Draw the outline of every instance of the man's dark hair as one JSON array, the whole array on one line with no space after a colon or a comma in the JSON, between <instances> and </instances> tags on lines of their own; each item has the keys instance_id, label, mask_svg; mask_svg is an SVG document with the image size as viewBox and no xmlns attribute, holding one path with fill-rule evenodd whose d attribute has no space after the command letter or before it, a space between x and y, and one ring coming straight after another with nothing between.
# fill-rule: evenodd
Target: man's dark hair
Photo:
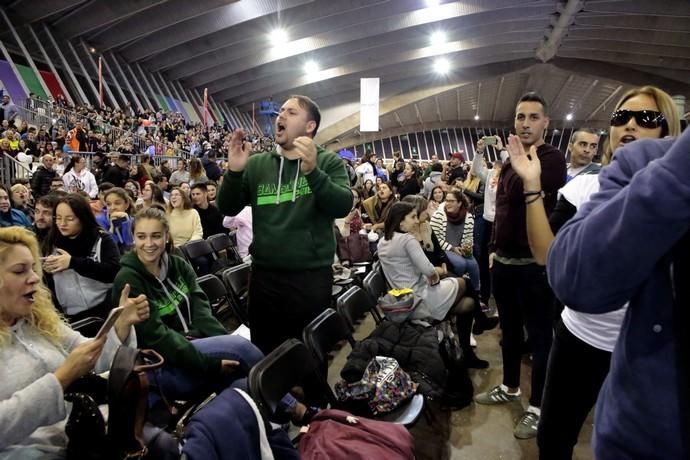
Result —
<instances>
[{"instance_id":1,"label":"man's dark hair","mask_svg":"<svg viewBox=\"0 0 690 460\"><path fill-rule=\"evenodd\" d=\"M190 190L198 189L205 193L209 192L208 191L206 183L195 183L191 188Z\"/></svg>"},{"instance_id":2,"label":"man's dark hair","mask_svg":"<svg viewBox=\"0 0 690 460\"><path fill-rule=\"evenodd\" d=\"M113 183L109 182L102 182L98 187L98 192L101 193L102 193L111 189L115 187Z\"/></svg>"},{"instance_id":3,"label":"man's dark hair","mask_svg":"<svg viewBox=\"0 0 690 460\"><path fill-rule=\"evenodd\" d=\"M571 144L575 142L577 137L577 134L581 132L585 133L592 134L599 136L599 132L594 129L590 128L579 128L573 132L570 138L569 143L572 143Z\"/></svg>"},{"instance_id":4,"label":"man's dark hair","mask_svg":"<svg viewBox=\"0 0 690 460\"><path fill-rule=\"evenodd\" d=\"M431 171L440 172L444 171L443 170L443 165L440 163L435 163L431 165Z\"/></svg>"},{"instance_id":5,"label":"man's dark hair","mask_svg":"<svg viewBox=\"0 0 690 460\"><path fill-rule=\"evenodd\" d=\"M211 185L217 187L218 187L217 182L212 180L208 180L210 181L207 181L205 185L207 186L207 187Z\"/></svg>"},{"instance_id":6,"label":"man's dark hair","mask_svg":"<svg viewBox=\"0 0 690 460\"><path fill-rule=\"evenodd\" d=\"M386 240L391 240L395 232L399 230L400 224L408 214L416 209L416 205L405 202L397 202L392 205L386 217L384 225L384 236Z\"/></svg>"},{"instance_id":7,"label":"man's dark hair","mask_svg":"<svg viewBox=\"0 0 690 460\"><path fill-rule=\"evenodd\" d=\"M55 190L42 196L37 200L36 205L40 205L46 208L55 209L56 206L59 200L68 194L67 192L60 190Z\"/></svg>"},{"instance_id":8,"label":"man's dark hair","mask_svg":"<svg viewBox=\"0 0 690 460\"><path fill-rule=\"evenodd\" d=\"M542 105L544 114L547 115L547 104L543 97L537 93L532 91L525 94L519 99L518 104L525 102L537 102Z\"/></svg>"},{"instance_id":9,"label":"man's dark hair","mask_svg":"<svg viewBox=\"0 0 690 460\"><path fill-rule=\"evenodd\" d=\"M321 117L320 110L317 104L310 98L306 96L302 95L292 95L287 98L289 99L297 99L299 106L307 111L308 115L308 120L313 120L316 124L314 131L311 133L312 137L315 137L320 125Z\"/></svg>"}]
</instances>

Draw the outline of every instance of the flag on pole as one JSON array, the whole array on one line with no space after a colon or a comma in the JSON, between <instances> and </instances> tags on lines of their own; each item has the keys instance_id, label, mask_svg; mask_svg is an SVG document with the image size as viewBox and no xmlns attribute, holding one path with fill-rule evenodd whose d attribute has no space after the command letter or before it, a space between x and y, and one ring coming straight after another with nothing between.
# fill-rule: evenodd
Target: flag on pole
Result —
<instances>
[{"instance_id":1,"label":"flag on pole","mask_svg":"<svg viewBox=\"0 0 690 460\"><path fill-rule=\"evenodd\" d=\"M208 126L207 120L208 116L208 92L207 88L204 88L203 107L203 117L204 127L207 128Z\"/></svg>"},{"instance_id":2,"label":"flag on pole","mask_svg":"<svg viewBox=\"0 0 690 460\"><path fill-rule=\"evenodd\" d=\"M99 101L101 108L104 104L103 93L103 86L102 65L102 57L100 56L99 55L98 66L99 89Z\"/></svg>"}]
</instances>

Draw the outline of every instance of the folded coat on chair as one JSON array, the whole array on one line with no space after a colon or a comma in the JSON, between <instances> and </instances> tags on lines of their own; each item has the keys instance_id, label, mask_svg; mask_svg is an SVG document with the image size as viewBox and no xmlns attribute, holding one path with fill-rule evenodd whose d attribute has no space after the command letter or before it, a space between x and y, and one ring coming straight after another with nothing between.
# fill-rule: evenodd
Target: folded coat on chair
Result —
<instances>
[{"instance_id":1,"label":"folded coat on chair","mask_svg":"<svg viewBox=\"0 0 690 460\"><path fill-rule=\"evenodd\" d=\"M412 378L419 386L418 392L427 396L438 397L442 394L447 382L448 372L439 350L439 344L436 328L418 326L408 322L398 323L391 321L382 321L367 338L356 344L349 356L346 363L341 372L341 377L349 383L360 381L368 364L375 356L383 356L395 358L399 364Z\"/></svg>"}]
</instances>

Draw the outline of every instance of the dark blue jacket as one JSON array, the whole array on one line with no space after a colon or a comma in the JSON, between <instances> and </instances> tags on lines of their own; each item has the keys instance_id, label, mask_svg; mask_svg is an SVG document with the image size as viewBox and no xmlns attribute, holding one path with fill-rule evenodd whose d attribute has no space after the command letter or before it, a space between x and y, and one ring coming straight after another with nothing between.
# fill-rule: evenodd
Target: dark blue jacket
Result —
<instances>
[{"instance_id":1,"label":"dark blue jacket","mask_svg":"<svg viewBox=\"0 0 690 460\"><path fill-rule=\"evenodd\" d=\"M629 300L629 306L612 359L610 371L601 391L597 405L593 446L597 460L658 459L689 459L687 426L683 427L680 391L687 398L689 389L679 386L677 339L674 334L673 301L678 289L688 289L687 285L680 286L672 284L674 247L690 229L690 129L678 139L641 140L618 150L611 165L599 174L600 189L559 232L548 253L547 268L550 283L560 300L577 311L596 314L615 310Z\"/></svg>"},{"instance_id":2,"label":"dark blue jacket","mask_svg":"<svg viewBox=\"0 0 690 460\"><path fill-rule=\"evenodd\" d=\"M31 228L32 224L28 217L21 211L17 209L12 208L6 213L0 213L0 227L20 226L27 228Z\"/></svg>"}]
</instances>

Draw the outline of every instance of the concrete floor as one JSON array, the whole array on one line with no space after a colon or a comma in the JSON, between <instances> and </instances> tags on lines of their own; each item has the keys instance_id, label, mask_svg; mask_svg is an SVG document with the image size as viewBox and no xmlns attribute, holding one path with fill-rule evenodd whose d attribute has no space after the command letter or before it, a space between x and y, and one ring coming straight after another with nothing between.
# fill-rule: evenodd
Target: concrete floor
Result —
<instances>
[{"instance_id":1,"label":"concrete floor","mask_svg":"<svg viewBox=\"0 0 690 460\"><path fill-rule=\"evenodd\" d=\"M527 460L538 459L538 449L535 440L518 440L512 435L515 422L527 406L531 368L528 356L525 356L522 368L523 398L522 405L516 402L500 406L485 406L473 404L459 411L445 412L433 403L430 406L435 420L430 424L422 417L411 430L416 442L417 460ZM500 328L477 336L477 354L491 363L487 370L472 370L471 375L475 388L475 394L486 390L502 382L501 350L498 345L500 338ZM591 413L581 432L578 444L575 449L574 460L594 460L590 442L592 430L592 416ZM349 345L345 345L335 356L329 367L329 382L332 384L339 380L339 373L350 351ZM366 319L356 328L355 337L358 341L367 336L374 327L373 321L368 314Z\"/></svg>"}]
</instances>

